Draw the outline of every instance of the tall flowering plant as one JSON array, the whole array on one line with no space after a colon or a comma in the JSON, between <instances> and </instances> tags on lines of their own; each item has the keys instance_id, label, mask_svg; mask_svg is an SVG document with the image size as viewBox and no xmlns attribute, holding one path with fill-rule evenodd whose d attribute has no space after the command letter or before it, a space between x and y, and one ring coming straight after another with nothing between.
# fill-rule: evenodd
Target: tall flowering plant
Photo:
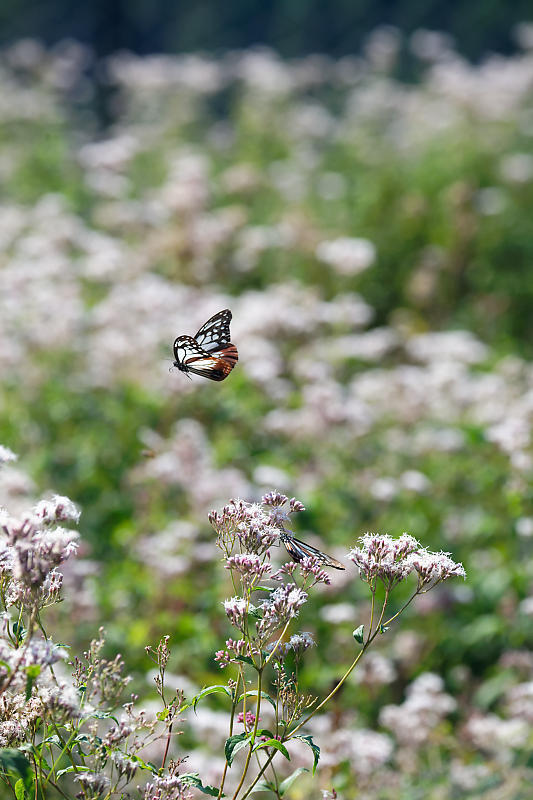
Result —
<instances>
[{"instance_id":1,"label":"tall flowering plant","mask_svg":"<svg viewBox=\"0 0 533 800\"><path fill-rule=\"evenodd\" d=\"M124 664L119 653L110 660L103 657L104 638L102 629L82 657L69 661L65 646L54 643L46 629L46 609L61 600L62 574L58 569L77 549L78 533L69 526L78 522L80 512L67 497L56 496L15 517L0 505L0 752L0 784L16 800L50 796L69 798L74 795L82 800L121 798L134 794L143 800L186 800L191 797L190 786L204 788L196 774L180 774L180 763L167 758L175 719L183 700L181 692L169 693L164 681L169 652L166 636L156 649L147 648L149 657L157 664L156 689L161 701L161 710L155 717L137 708L135 695L122 699L130 678L124 674ZM163 756L159 765L145 761L142 754L157 741L161 739ZM0 466L16 458L7 448L0 446Z\"/></svg>"},{"instance_id":2,"label":"tall flowering plant","mask_svg":"<svg viewBox=\"0 0 533 800\"><path fill-rule=\"evenodd\" d=\"M243 800L258 788L269 789L279 797L302 770L297 771L280 783L273 762L278 755L290 760L290 743L297 738L311 747L314 773L320 756L320 748L304 730L307 722L328 703L347 679L378 634L383 633L416 597L452 576L466 577L462 565L454 562L447 553L431 553L411 536L403 533L397 540L387 535L365 534L348 555L371 592L370 619L352 633L358 648L344 674L329 694L320 701L303 693L299 687L298 668L305 651L315 643L310 632L289 632L309 594L319 583L330 584L330 577L322 567L320 556L302 557L298 563L289 561L274 571L270 562L270 548L288 533L291 516L305 509L301 502L271 491L258 503L232 501L219 512L213 511L209 516L233 584L233 596L224 602L225 612L236 633L226 641L225 648L216 653L215 658L222 668L233 666L236 674L226 684L206 688L193 700L194 704L212 692L224 692L229 699L231 709L229 733L225 743L225 765L218 794L222 798L228 772L238 752L244 750L245 756L232 796L234 800ZM392 591L413 572L416 576L416 583L408 600L392 615L387 614ZM268 729L259 726L264 707L271 708L272 726ZM254 689L248 689L250 672L254 677ZM244 724L244 731L234 732L238 722Z\"/></svg>"}]
</instances>

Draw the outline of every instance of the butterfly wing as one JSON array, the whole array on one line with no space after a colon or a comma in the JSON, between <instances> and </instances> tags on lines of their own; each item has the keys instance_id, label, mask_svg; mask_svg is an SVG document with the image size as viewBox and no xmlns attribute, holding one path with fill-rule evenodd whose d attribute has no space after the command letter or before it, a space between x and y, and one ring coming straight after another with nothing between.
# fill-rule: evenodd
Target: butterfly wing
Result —
<instances>
[{"instance_id":1,"label":"butterfly wing","mask_svg":"<svg viewBox=\"0 0 533 800\"><path fill-rule=\"evenodd\" d=\"M200 347L194 338L187 336L180 336L175 340L174 345L175 367L186 373L190 372L217 381L224 380L238 361L238 353L236 348L232 343L217 351L209 352Z\"/></svg>"},{"instance_id":2,"label":"butterfly wing","mask_svg":"<svg viewBox=\"0 0 533 800\"><path fill-rule=\"evenodd\" d=\"M322 566L329 566L343 571L346 568L338 560L328 555L314 547L296 538L284 533L280 535L281 540L284 544L290 556L294 561L299 562L306 557L316 558Z\"/></svg>"},{"instance_id":3,"label":"butterfly wing","mask_svg":"<svg viewBox=\"0 0 533 800\"><path fill-rule=\"evenodd\" d=\"M230 324L232 317L232 313L229 309L225 309L212 316L198 331L194 337L198 345L206 351L212 353L215 351L222 351L226 346L230 344L231 337L230 332Z\"/></svg>"}]
</instances>

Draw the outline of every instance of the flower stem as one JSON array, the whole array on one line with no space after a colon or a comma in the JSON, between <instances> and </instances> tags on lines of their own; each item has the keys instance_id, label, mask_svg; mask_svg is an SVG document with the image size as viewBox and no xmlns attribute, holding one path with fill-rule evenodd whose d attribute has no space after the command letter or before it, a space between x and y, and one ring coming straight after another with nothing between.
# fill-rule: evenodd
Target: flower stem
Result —
<instances>
[{"instance_id":1,"label":"flower stem","mask_svg":"<svg viewBox=\"0 0 533 800\"><path fill-rule=\"evenodd\" d=\"M234 794L232 800L236 800L239 792L244 782L249 766L257 732L258 727L261 704L262 677L264 666L258 670L257 696L256 709L256 713L253 730L251 736L250 746L247 755L240 781Z\"/></svg>"}]
</instances>

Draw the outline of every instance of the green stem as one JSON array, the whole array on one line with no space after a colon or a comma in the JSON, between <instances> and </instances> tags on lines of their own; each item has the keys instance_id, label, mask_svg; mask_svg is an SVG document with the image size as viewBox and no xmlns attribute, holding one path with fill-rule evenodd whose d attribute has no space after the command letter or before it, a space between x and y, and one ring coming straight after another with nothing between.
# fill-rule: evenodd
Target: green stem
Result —
<instances>
[{"instance_id":1,"label":"green stem","mask_svg":"<svg viewBox=\"0 0 533 800\"><path fill-rule=\"evenodd\" d=\"M419 593L419 589L417 589L409 599L400 609L400 610L385 622L384 625L387 626L397 618L414 599Z\"/></svg>"},{"instance_id":2,"label":"green stem","mask_svg":"<svg viewBox=\"0 0 533 800\"><path fill-rule=\"evenodd\" d=\"M298 725L290 733L291 737L299 730L322 708L326 705L329 701L338 691L347 679L355 667L366 650L375 638L380 629L388 600L390 589L386 589L383 605L377 625L373 634L370 632L367 640L353 662L334 688L324 700Z\"/></svg>"},{"instance_id":3,"label":"green stem","mask_svg":"<svg viewBox=\"0 0 533 800\"><path fill-rule=\"evenodd\" d=\"M277 750L273 750L275 751L269 755L267 760L262 768L254 780L250 785L243 796L242 796L241 800L245 800L249 795L272 761L276 754Z\"/></svg>"},{"instance_id":4,"label":"green stem","mask_svg":"<svg viewBox=\"0 0 533 800\"><path fill-rule=\"evenodd\" d=\"M250 744L240 781L234 794L232 800L236 800L239 792L244 782L249 766L252 754L258 727L261 704L262 678L263 670L263 666L258 672L257 694L256 711L254 726L252 731Z\"/></svg>"},{"instance_id":5,"label":"green stem","mask_svg":"<svg viewBox=\"0 0 533 800\"><path fill-rule=\"evenodd\" d=\"M277 649L279 646L292 620L293 619L289 619L285 625L277 641L263 665L263 668L266 667L275 654Z\"/></svg>"},{"instance_id":6,"label":"green stem","mask_svg":"<svg viewBox=\"0 0 533 800\"><path fill-rule=\"evenodd\" d=\"M55 774L56 768L64 754L67 754L72 765L75 773L78 774L78 769L71 752L70 747L77 734L77 730L74 730L68 740L65 742L55 722L52 722L53 726L60 742L62 743L63 747L62 751L54 762L47 777L43 783L43 790L50 781L51 783L51 778L52 774ZM83 794L86 796L85 790L82 785Z\"/></svg>"},{"instance_id":7,"label":"green stem","mask_svg":"<svg viewBox=\"0 0 533 800\"><path fill-rule=\"evenodd\" d=\"M230 738L233 734L234 718L239 696L239 684L241 679L241 675L239 671L239 675L235 689L234 696L232 700L232 704L230 721L229 734ZM218 796L216 800L221 800L228 768L228 763L226 759L225 763ZM243 692L245 695L245 685L243 679Z\"/></svg>"}]
</instances>

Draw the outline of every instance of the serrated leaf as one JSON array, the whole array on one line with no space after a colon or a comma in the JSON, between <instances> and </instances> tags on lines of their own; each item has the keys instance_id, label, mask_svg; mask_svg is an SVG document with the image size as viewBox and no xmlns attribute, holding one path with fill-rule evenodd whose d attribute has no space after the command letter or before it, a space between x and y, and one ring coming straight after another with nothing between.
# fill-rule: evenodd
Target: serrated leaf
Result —
<instances>
[{"instance_id":1,"label":"serrated leaf","mask_svg":"<svg viewBox=\"0 0 533 800\"><path fill-rule=\"evenodd\" d=\"M15 795L17 800L26 800L26 793L25 789L24 782L20 777L16 782L14 788Z\"/></svg>"},{"instance_id":2,"label":"serrated leaf","mask_svg":"<svg viewBox=\"0 0 533 800\"><path fill-rule=\"evenodd\" d=\"M243 694L238 698L238 702L240 702L246 697L257 697L257 690L250 690ZM266 692L262 691L261 693L261 697L266 700L271 704L274 709L276 708L276 704L274 700Z\"/></svg>"},{"instance_id":3,"label":"serrated leaf","mask_svg":"<svg viewBox=\"0 0 533 800\"><path fill-rule=\"evenodd\" d=\"M192 705L193 709L196 710L196 707L199 701L210 694L217 693L223 693L227 695L231 700L232 694L228 687L224 685L214 685L205 688L194 697L189 705Z\"/></svg>"},{"instance_id":4,"label":"serrated leaf","mask_svg":"<svg viewBox=\"0 0 533 800\"><path fill-rule=\"evenodd\" d=\"M237 752L249 743L249 738L248 734L243 732L244 733L233 735L227 739L224 746L225 755L227 763L230 767Z\"/></svg>"},{"instance_id":5,"label":"serrated leaf","mask_svg":"<svg viewBox=\"0 0 533 800\"><path fill-rule=\"evenodd\" d=\"M279 751L290 761L290 756L288 751L286 747L277 739L272 738L264 742L260 742L253 747L253 751L263 748L269 747L273 747Z\"/></svg>"},{"instance_id":6,"label":"serrated leaf","mask_svg":"<svg viewBox=\"0 0 533 800\"><path fill-rule=\"evenodd\" d=\"M360 625L357 629L353 631L353 634L352 634L354 638L358 643L363 644L364 642L364 625Z\"/></svg>"},{"instance_id":7,"label":"serrated leaf","mask_svg":"<svg viewBox=\"0 0 533 800\"><path fill-rule=\"evenodd\" d=\"M180 781L197 789L203 793L210 796L218 797L219 793L219 790L213 786L209 785L203 785L202 782L197 773L188 773L179 775ZM223 792L222 797L226 796Z\"/></svg>"},{"instance_id":8,"label":"serrated leaf","mask_svg":"<svg viewBox=\"0 0 533 800\"><path fill-rule=\"evenodd\" d=\"M304 735L296 734L293 738L299 739L306 743L313 751L314 764L313 765L312 774L314 777L320 756L320 747L314 743L311 735Z\"/></svg>"},{"instance_id":9,"label":"serrated leaf","mask_svg":"<svg viewBox=\"0 0 533 800\"><path fill-rule=\"evenodd\" d=\"M298 767L294 772L281 782L278 788L279 795L282 797L287 790L292 784L296 779L300 775L305 772L309 772L308 768L302 767Z\"/></svg>"}]
</instances>

